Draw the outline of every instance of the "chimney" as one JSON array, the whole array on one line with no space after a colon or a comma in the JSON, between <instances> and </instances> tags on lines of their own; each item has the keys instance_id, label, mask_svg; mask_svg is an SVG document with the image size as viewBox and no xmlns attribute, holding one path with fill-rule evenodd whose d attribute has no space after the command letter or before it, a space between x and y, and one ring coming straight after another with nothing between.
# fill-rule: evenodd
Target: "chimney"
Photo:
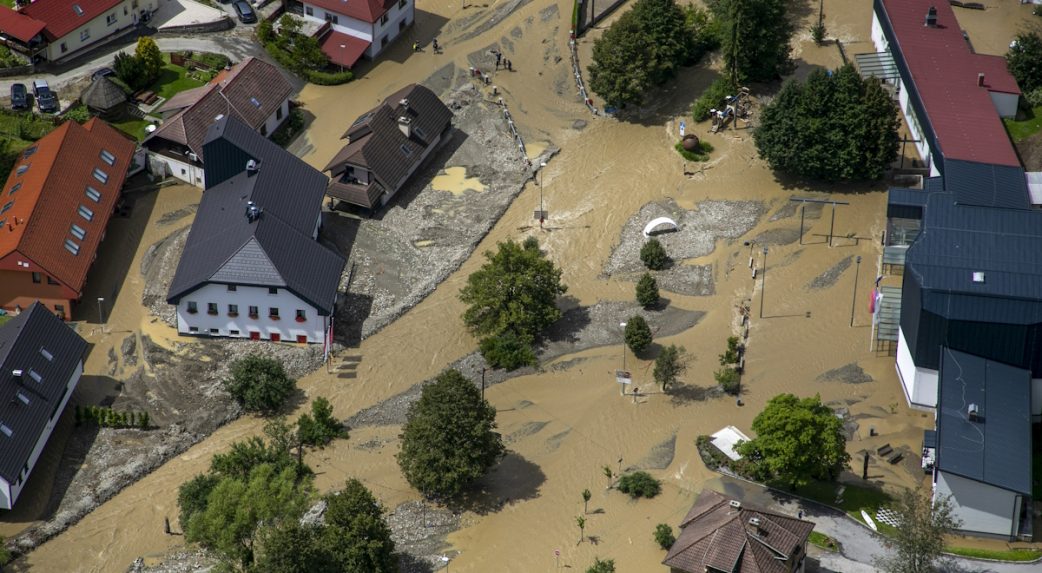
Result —
<instances>
[{"instance_id":1,"label":"chimney","mask_svg":"<svg viewBox=\"0 0 1042 573\"><path fill-rule=\"evenodd\" d=\"M741 507L741 502L737 500L730 500L729 503L730 507L734 509L740 509Z\"/></svg>"},{"instance_id":2,"label":"chimney","mask_svg":"<svg viewBox=\"0 0 1042 573\"><path fill-rule=\"evenodd\" d=\"M251 175L256 173L258 170L258 166L257 162L253 159L249 159L246 164L246 169L247 173Z\"/></svg>"},{"instance_id":3,"label":"chimney","mask_svg":"<svg viewBox=\"0 0 1042 573\"><path fill-rule=\"evenodd\" d=\"M23 370L19 369L16 369L12 370L12 376L15 377L21 377L23 374Z\"/></svg>"},{"instance_id":4,"label":"chimney","mask_svg":"<svg viewBox=\"0 0 1042 573\"><path fill-rule=\"evenodd\" d=\"M411 137L411 124L412 120L405 116L400 116L398 119L398 125L400 130L407 138Z\"/></svg>"},{"instance_id":5,"label":"chimney","mask_svg":"<svg viewBox=\"0 0 1042 573\"><path fill-rule=\"evenodd\" d=\"M925 26L930 27L937 27L937 11L934 6L930 6L926 15L925 20Z\"/></svg>"},{"instance_id":6,"label":"chimney","mask_svg":"<svg viewBox=\"0 0 1042 573\"><path fill-rule=\"evenodd\" d=\"M979 421L979 408L977 404L971 403L968 407L968 419L971 421Z\"/></svg>"},{"instance_id":7,"label":"chimney","mask_svg":"<svg viewBox=\"0 0 1042 573\"><path fill-rule=\"evenodd\" d=\"M748 529L749 533L759 536L763 536L763 530L761 526L761 519L758 517L751 517L748 521Z\"/></svg>"},{"instance_id":8,"label":"chimney","mask_svg":"<svg viewBox=\"0 0 1042 573\"><path fill-rule=\"evenodd\" d=\"M409 109L409 100L404 98L402 99L401 99L399 103L403 110L404 111Z\"/></svg>"},{"instance_id":9,"label":"chimney","mask_svg":"<svg viewBox=\"0 0 1042 573\"><path fill-rule=\"evenodd\" d=\"M980 87L984 87L985 83L985 75L983 72L979 73L978 72L977 81L977 86Z\"/></svg>"},{"instance_id":10,"label":"chimney","mask_svg":"<svg viewBox=\"0 0 1042 573\"><path fill-rule=\"evenodd\" d=\"M247 202L246 216L249 222L253 222L257 220L261 215L262 211L252 200Z\"/></svg>"}]
</instances>

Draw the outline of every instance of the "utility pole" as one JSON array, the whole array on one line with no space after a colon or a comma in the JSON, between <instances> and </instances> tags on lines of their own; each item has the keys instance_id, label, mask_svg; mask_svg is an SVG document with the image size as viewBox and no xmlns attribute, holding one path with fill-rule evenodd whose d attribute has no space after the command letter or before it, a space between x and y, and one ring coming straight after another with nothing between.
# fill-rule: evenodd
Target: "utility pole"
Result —
<instances>
[{"instance_id":1,"label":"utility pole","mask_svg":"<svg viewBox=\"0 0 1042 573\"><path fill-rule=\"evenodd\" d=\"M856 304L857 286L858 279L859 275L859 269L862 258L861 256L856 256L856 264L855 277L853 287L852 303L851 308L850 322L850 326L853 327L854 325L854 316Z\"/></svg>"},{"instance_id":2,"label":"utility pole","mask_svg":"<svg viewBox=\"0 0 1042 573\"><path fill-rule=\"evenodd\" d=\"M102 327L102 331L104 334L104 327L105 319L103 309L103 304L105 299L102 297L98 297L97 300L99 312L99 323Z\"/></svg>"},{"instance_id":3,"label":"utility pole","mask_svg":"<svg viewBox=\"0 0 1042 573\"><path fill-rule=\"evenodd\" d=\"M763 249L763 271L761 275L761 301L759 313L759 318L763 318L764 295L765 289L766 261L767 256L768 252L768 248L765 246Z\"/></svg>"}]
</instances>

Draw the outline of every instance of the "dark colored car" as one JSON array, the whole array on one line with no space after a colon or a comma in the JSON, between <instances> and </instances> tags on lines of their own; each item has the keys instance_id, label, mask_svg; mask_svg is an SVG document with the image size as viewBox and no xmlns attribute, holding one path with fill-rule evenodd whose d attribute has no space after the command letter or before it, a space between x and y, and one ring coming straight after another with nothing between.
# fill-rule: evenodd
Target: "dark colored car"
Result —
<instances>
[{"instance_id":1,"label":"dark colored car","mask_svg":"<svg viewBox=\"0 0 1042 573\"><path fill-rule=\"evenodd\" d=\"M46 81L42 80L33 80L33 94L40 111L46 113L53 113L59 111L59 107L57 97L50 89Z\"/></svg>"},{"instance_id":2,"label":"dark colored car","mask_svg":"<svg viewBox=\"0 0 1042 573\"><path fill-rule=\"evenodd\" d=\"M94 81L100 78L105 77L111 76L115 75L115 71L108 67L103 67L94 71L91 76L91 80Z\"/></svg>"},{"instance_id":3,"label":"dark colored car","mask_svg":"<svg viewBox=\"0 0 1042 573\"><path fill-rule=\"evenodd\" d=\"M241 0L236 2L235 2L233 6L237 14L239 20L243 23L257 23L257 17L253 8L246 2Z\"/></svg>"},{"instance_id":4,"label":"dark colored car","mask_svg":"<svg viewBox=\"0 0 1042 573\"><path fill-rule=\"evenodd\" d=\"M11 85L11 105L12 109L28 109L29 105L28 98L28 92L26 86L21 83L16 83Z\"/></svg>"}]
</instances>

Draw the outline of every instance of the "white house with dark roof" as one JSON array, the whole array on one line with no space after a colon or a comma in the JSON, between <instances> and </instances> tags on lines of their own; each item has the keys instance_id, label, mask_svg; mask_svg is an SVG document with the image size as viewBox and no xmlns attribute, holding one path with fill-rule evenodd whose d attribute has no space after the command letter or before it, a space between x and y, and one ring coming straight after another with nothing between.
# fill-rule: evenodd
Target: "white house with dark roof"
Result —
<instances>
[{"instance_id":1,"label":"white house with dark roof","mask_svg":"<svg viewBox=\"0 0 1042 573\"><path fill-rule=\"evenodd\" d=\"M28 479L83 372L83 360L87 345L79 335L41 304L35 304L0 327L0 509L12 509Z\"/></svg>"},{"instance_id":2,"label":"white house with dark roof","mask_svg":"<svg viewBox=\"0 0 1042 573\"><path fill-rule=\"evenodd\" d=\"M294 92L293 86L275 65L250 56L230 69L222 72L206 85L176 94L164 103L158 110L165 118L159 128L145 139L142 145L149 151L151 172L172 176L196 186L206 188L203 145L208 129L219 117L234 117L267 138L289 117L289 101Z\"/></svg>"},{"instance_id":3,"label":"white house with dark roof","mask_svg":"<svg viewBox=\"0 0 1042 573\"><path fill-rule=\"evenodd\" d=\"M321 48L334 65L352 68L363 55L371 59L379 55L415 21L415 0L302 0L305 19L326 24L321 28L318 36Z\"/></svg>"},{"instance_id":4,"label":"white house with dark roof","mask_svg":"<svg viewBox=\"0 0 1042 573\"><path fill-rule=\"evenodd\" d=\"M207 155L206 176L207 186L168 293L168 302L176 306L177 327L180 334L219 336L319 344L329 340L345 257L317 241L321 218L321 205L328 179L321 173L232 117L224 117L210 127L204 147Z\"/></svg>"}]
</instances>

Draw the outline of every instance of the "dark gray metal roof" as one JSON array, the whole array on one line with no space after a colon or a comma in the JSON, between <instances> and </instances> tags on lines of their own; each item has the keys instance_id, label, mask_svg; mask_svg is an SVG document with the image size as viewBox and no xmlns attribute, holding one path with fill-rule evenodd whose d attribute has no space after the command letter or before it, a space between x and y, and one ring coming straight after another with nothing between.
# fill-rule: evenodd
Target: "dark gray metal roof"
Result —
<instances>
[{"instance_id":1,"label":"dark gray metal roof","mask_svg":"<svg viewBox=\"0 0 1042 573\"><path fill-rule=\"evenodd\" d=\"M345 258L314 240L312 234L318 219L327 178L277 146L278 153L290 156L295 162L265 152L258 171L252 173L244 171L205 191L168 294L168 303L177 304L183 296L209 283L284 287L312 305L323 315L328 315L334 305ZM247 216L248 201L253 201L261 210L260 215L252 220ZM317 193L318 201L304 202L303 197L314 197Z\"/></svg>"},{"instance_id":2,"label":"dark gray metal roof","mask_svg":"<svg viewBox=\"0 0 1042 573\"><path fill-rule=\"evenodd\" d=\"M946 191L954 193L959 204L996 207L1015 209L1029 209L1030 204L1024 168L1018 167L986 164L962 160L946 159L945 164L944 182Z\"/></svg>"},{"instance_id":3,"label":"dark gray metal roof","mask_svg":"<svg viewBox=\"0 0 1042 573\"><path fill-rule=\"evenodd\" d=\"M0 328L0 423L12 432L0 431L0 476L10 483L15 482L52 415L64 396L67 383L80 364L87 347L86 342L71 328L39 303L35 303ZM14 370L22 370L22 376L13 376ZM50 360L45 356L41 348L51 355ZM40 381L34 380L38 374Z\"/></svg>"},{"instance_id":4,"label":"dark gray metal roof","mask_svg":"<svg viewBox=\"0 0 1042 573\"><path fill-rule=\"evenodd\" d=\"M1029 371L953 350L944 347L941 361L937 421L937 469L1015 492L1030 495L1032 486L1031 465L1031 418L1030 409L1031 375ZM975 404L979 412L979 421L970 420L969 411L970 404Z\"/></svg>"},{"instance_id":5,"label":"dark gray metal roof","mask_svg":"<svg viewBox=\"0 0 1042 573\"><path fill-rule=\"evenodd\" d=\"M932 304L931 312L950 317L971 312L975 317L971 320L990 320L984 313L988 304L1013 305L1024 310L1014 311L1014 315L1042 302L1042 211L1002 209L953 204L954 195L950 193L931 193L926 206L921 233L909 248L906 258L906 269L929 295L924 295L924 306ZM984 282L973 282L973 272L984 272ZM997 318L992 322L1011 322L1003 318ZM1005 300L989 300L983 297L997 297Z\"/></svg>"}]
</instances>

